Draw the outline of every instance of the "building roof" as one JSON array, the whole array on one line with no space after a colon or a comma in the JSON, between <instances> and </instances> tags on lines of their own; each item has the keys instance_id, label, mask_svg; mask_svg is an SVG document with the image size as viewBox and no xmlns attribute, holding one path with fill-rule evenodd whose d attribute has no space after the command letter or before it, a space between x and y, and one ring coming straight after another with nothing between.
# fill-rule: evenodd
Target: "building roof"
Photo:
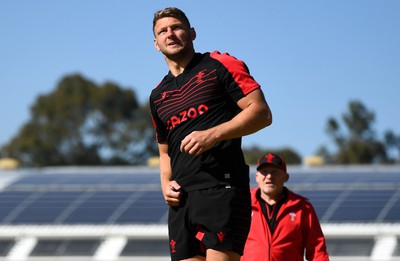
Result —
<instances>
[{"instance_id":1,"label":"building roof","mask_svg":"<svg viewBox=\"0 0 400 261\"><path fill-rule=\"evenodd\" d=\"M163 199L160 189L158 168L124 168L120 167L106 168L70 168L52 168L6 171L0 172L0 221L2 225L41 224L59 225L64 224L167 224L167 207ZM322 223L400 223L400 166L386 167L371 166L355 167L307 167L289 166L290 178L286 186L295 192L308 198L313 205ZM255 186L254 176L255 168L251 168L251 186Z\"/></svg>"},{"instance_id":2,"label":"building roof","mask_svg":"<svg viewBox=\"0 0 400 261\"><path fill-rule=\"evenodd\" d=\"M167 207L161 195L158 168L97 167L59 168L0 170L0 260L19 260L24 261L45 260L108 261L141 260L154 261L169 260L167 217ZM377 166L326 167L288 166L290 177L287 187L297 193L307 197L314 206L322 224L322 229L326 238L329 255L336 260L400 260L400 166L381 167ZM256 186L255 179L255 166L252 166L250 175L252 188Z\"/></svg>"}]
</instances>

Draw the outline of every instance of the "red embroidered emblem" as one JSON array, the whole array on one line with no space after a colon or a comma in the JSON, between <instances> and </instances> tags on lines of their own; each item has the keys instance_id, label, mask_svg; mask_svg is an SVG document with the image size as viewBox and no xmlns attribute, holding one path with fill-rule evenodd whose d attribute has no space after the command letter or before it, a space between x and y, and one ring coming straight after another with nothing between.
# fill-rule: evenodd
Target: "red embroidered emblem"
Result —
<instances>
[{"instance_id":1,"label":"red embroidered emblem","mask_svg":"<svg viewBox=\"0 0 400 261\"><path fill-rule=\"evenodd\" d=\"M199 82L203 82L203 79L202 79L204 76L205 75L204 72L199 72L197 75L197 81Z\"/></svg>"},{"instance_id":2,"label":"red embroidered emblem","mask_svg":"<svg viewBox=\"0 0 400 261\"><path fill-rule=\"evenodd\" d=\"M266 157L268 163L271 163L272 161L275 157L274 155L270 154L269 153Z\"/></svg>"},{"instance_id":3,"label":"red embroidered emblem","mask_svg":"<svg viewBox=\"0 0 400 261\"><path fill-rule=\"evenodd\" d=\"M291 218L291 221L294 222L296 215L294 212L290 212L289 214Z\"/></svg>"},{"instance_id":4,"label":"red embroidered emblem","mask_svg":"<svg viewBox=\"0 0 400 261\"><path fill-rule=\"evenodd\" d=\"M171 249L171 253L176 253L176 248L175 250L176 242L177 241L171 240L169 244L170 244Z\"/></svg>"},{"instance_id":5,"label":"red embroidered emblem","mask_svg":"<svg viewBox=\"0 0 400 261\"><path fill-rule=\"evenodd\" d=\"M221 243L223 241L224 237L225 236L223 232L218 232L217 235Z\"/></svg>"}]
</instances>

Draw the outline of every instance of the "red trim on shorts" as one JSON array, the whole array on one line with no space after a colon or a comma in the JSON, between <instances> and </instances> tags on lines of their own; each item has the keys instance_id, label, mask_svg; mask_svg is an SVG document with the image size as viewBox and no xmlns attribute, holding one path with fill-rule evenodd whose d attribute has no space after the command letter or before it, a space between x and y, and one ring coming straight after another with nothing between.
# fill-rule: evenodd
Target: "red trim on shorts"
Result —
<instances>
[{"instance_id":1,"label":"red trim on shorts","mask_svg":"<svg viewBox=\"0 0 400 261\"><path fill-rule=\"evenodd\" d=\"M203 231L202 227L198 226L197 229L196 238L200 241L202 241L205 235L204 231Z\"/></svg>"}]
</instances>

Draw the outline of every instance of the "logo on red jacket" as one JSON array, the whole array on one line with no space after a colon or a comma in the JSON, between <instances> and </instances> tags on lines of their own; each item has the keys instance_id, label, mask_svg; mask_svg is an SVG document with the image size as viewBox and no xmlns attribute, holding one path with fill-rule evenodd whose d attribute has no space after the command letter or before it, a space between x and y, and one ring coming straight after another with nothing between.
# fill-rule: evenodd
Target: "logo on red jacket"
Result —
<instances>
[{"instance_id":1,"label":"logo on red jacket","mask_svg":"<svg viewBox=\"0 0 400 261\"><path fill-rule=\"evenodd\" d=\"M293 212L290 212L289 214L291 218L291 221L294 222L294 220L296 216L297 215Z\"/></svg>"}]
</instances>

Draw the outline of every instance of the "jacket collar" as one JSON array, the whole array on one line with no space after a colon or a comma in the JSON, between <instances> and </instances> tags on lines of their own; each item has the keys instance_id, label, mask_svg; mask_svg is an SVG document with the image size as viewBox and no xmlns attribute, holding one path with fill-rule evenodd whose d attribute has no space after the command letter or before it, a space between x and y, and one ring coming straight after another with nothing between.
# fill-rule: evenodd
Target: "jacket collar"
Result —
<instances>
[{"instance_id":1,"label":"jacket collar","mask_svg":"<svg viewBox=\"0 0 400 261\"><path fill-rule=\"evenodd\" d=\"M302 200L307 200L307 198L293 192L286 187L283 188L287 191L287 197L285 202L283 203L286 204L287 206L291 206L294 205L298 203ZM258 198L256 195L261 193L260 188L258 187L256 188L251 189L251 195L252 205L255 206L259 205L258 202Z\"/></svg>"}]
</instances>

